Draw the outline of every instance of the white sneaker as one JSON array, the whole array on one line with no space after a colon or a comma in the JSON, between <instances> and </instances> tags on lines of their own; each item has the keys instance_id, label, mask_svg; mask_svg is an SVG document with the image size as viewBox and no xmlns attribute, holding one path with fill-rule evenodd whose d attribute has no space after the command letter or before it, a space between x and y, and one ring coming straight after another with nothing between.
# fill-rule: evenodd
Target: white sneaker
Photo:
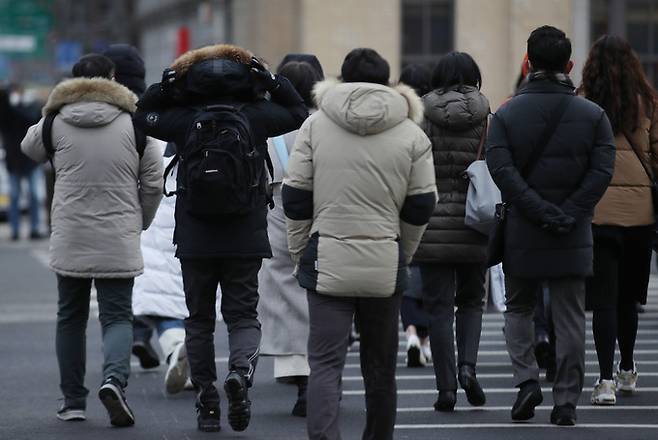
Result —
<instances>
[{"instance_id":1,"label":"white sneaker","mask_svg":"<svg viewBox=\"0 0 658 440\"><path fill-rule=\"evenodd\" d=\"M426 366L426 360L422 350L419 338L415 335L410 335L407 340L407 367L411 368L422 367Z\"/></svg>"},{"instance_id":2,"label":"white sneaker","mask_svg":"<svg viewBox=\"0 0 658 440\"><path fill-rule=\"evenodd\" d=\"M424 356L426 360L426 363L431 363L433 359L432 355L431 348L429 341L422 345L421 349Z\"/></svg>"},{"instance_id":3,"label":"white sneaker","mask_svg":"<svg viewBox=\"0 0 658 440\"><path fill-rule=\"evenodd\" d=\"M188 378L188 364L185 346L185 343L180 343L175 348L168 361L168 367L165 376L165 385L167 393L174 394L183 391Z\"/></svg>"},{"instance_id":4,"label":"white sneaker","mask_svg":"<svg viewBox=\"0 0 658 440\"><path fill-rule=\"evenodd\" d=\"M632 394L632 393L636 392L636 387L637 383L638 375L637 371L635 371L635 364L633 370L621 370L619 367L616 376L616 382L617 388L620 392Z\"/></svg>"},{"instance_id":5,"label":"white sneaker","mask_svg":"<svg viewBox=\"0 0 658 440\"><path fill-rule=\"evenodd\" d=\"M591 398L591 405L616 405L616 383L612 380L599 380L595 383Z\"/></svg>"}]
</instances>

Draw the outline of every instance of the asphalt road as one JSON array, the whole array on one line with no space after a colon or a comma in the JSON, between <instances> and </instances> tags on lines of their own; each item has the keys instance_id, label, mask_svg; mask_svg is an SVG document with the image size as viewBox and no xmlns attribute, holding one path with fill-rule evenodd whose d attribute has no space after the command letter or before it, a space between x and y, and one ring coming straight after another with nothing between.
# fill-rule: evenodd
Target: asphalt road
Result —
<instances>
[{"instance_id":1,"label":"asphalt road","mask_svg":"<svg viewBox=\"0 0 658 440\"><path fill-rule=\"evenodd\" d=\"M275 383L272 377L272 361L262 357L251 396L253 403L252 423L245 433L233 433L223 417L223 430L218 434L204 434L196 431L193 393L187 392L172 396L166 395L163 388L163 370L142 371L135 362L127 394L137 420L135 428L111 429L103 407L94 395L100 383L101 352L100 328L96 315L89 320L87 348L87 386L91 390L85 422L67 423L58 421L54 416L59 404L58 373L54 349L54 335L56 304L55 276L43 265L47 255L47 243L8 244L3 241L0 245L0 440L73 439L206 439L210 438L245 439L279 439L292 440L305 438L305 421L288 415L295 401L296 387ZM595 380L597 367L591 335L588 333L586 390L583 394L578 412L579 424L574 428L555 428L548 423L552 402L549 384L543 383L545 400L530 423L512 424L508 413L515 396L509 363L502 336L502 315L486 314L479 360L478 375L487 393L487 405L479 410L469 407L463 394L459 394L456 413L442 415L431 410L436 397L432 368L410 369L404 367L403 344L400 350L398 376L399 394L396 439L561 439L628 439L643 440L658 439L658 279L652 279L649 309L641 318L637 349L640 392L631 397L619 397L617 406L610 408L592 407L589 403L589 390ZM344 393L341 418L344 439L358 439L364 424L363 386L358 365L358 346L350 352L344 376ZM226 334L222 323L218 322L216 354L220 379L226 374ZM222 401L222 410L226 412L226 402Z\"/></svg>"}]
</instances>

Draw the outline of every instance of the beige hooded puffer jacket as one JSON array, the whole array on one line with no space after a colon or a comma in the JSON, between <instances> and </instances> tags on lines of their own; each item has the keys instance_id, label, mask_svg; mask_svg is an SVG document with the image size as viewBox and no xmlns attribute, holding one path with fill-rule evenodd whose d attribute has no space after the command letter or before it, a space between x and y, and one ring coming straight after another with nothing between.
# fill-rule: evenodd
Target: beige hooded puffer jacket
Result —
<instances>
[{"instance_id":1,"label":"beige hooded puffer jacket","mask_svg":"<svg viewBox=\"0 0 658 440\"><path fill-rule=\"evenodd\" d=\"M162 196L163 169L161 148L150 138L141 161L135 145L135 138L131 115L135 110L136 96L119 83L101 78L78 78L64 81L53 90L43 111L44 115L58 111L52 129L56 178L52 210L52 232L50 244L50 268L60 275L82 278L131 278L143 273L143 262L140 247L140 232L150 226ZM47 160L42 138L43 120L31 127L22 143L22 151L38 163Z\"/></svg>"},{"instance_id":2,"label":"beige hooded puffer jacket","mask_svg":"<svg viewBox=\"0 0 658 440\"><path fill-rule=\"evenodd\" d=\"M410 87L404 86L393 88L371 83L340 83L326 81L316 85L315 94L319 110L302 125L289 161L288 177L284 180L283 199L288 224L289 246L293 259L299 263L298 278L301 286L309 290L334 296L387 297L403 289L406 278L406 266L414 254L436 201L436 190L430 141L418 125L423 115L423 104Z\"/></svg>"}]
</instances>

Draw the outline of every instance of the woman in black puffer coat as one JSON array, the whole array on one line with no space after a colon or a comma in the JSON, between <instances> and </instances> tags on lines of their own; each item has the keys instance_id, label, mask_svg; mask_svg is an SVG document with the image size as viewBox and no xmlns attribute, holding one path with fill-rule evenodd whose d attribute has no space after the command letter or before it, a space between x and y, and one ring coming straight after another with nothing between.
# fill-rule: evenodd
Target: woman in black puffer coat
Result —
<instances>
[{"instance_id":1,"label":"woman in black puffer coat","mask_svg":"<svg viewBox=\"0 0 658 440\"><path fill-rule=\"evenodd\" d=\"M420 267L423 284L423 302L430 315L430 340L439 397L434 406L437 411L453 411L456 401L457 379L465 391L470 405L479 406L485 404L486 398L475 376L475 367L479 345L485 288L485 262L487 237L464 225L466 195L469 182L464 176L465 169L477 158L478 148L486 131L486 123L490 110L487 98L480 92L481 78L479 67L467 53L453 52L443 57L434 70L432 81L434 90L423 98L425 106L425 132L432 141L438 194L438 203L414 259ZM453 325L455 315L459 372L455 366Z\"/></svg>"}]
</instances>

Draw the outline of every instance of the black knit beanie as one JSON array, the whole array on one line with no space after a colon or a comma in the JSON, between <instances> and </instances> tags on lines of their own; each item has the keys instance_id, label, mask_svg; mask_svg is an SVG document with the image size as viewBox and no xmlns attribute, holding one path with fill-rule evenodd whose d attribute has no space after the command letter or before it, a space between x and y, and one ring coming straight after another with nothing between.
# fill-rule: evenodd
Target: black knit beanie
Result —
<instances>
[{"instance_id":1,"label":"black knit beanie","mask_svg":"<svg viewBox=\"0 0 658 440\"><path fill-rule=\"evenodd\" d=\"M390 68L388 62L378 54L375 50L367 48L357 48L348 53L343 63L341 70L341 77L344 82L367 82L388 85L390 73Z\"/></svg>"},{"instance_id":2,"label":"black knit beanie","mask_svg":"<svg viewBox=\"0 0 658 440\"><path fill-rule=\"evenodd\" d=\"M145 71L144 62L139 52L135 47L128 44L113 44L102 54L111 59L116 64L115 77L116 81L130 89L134 93L139 96L144 93L146 88L145 79Z\"/></svg>"}]
</instances>

